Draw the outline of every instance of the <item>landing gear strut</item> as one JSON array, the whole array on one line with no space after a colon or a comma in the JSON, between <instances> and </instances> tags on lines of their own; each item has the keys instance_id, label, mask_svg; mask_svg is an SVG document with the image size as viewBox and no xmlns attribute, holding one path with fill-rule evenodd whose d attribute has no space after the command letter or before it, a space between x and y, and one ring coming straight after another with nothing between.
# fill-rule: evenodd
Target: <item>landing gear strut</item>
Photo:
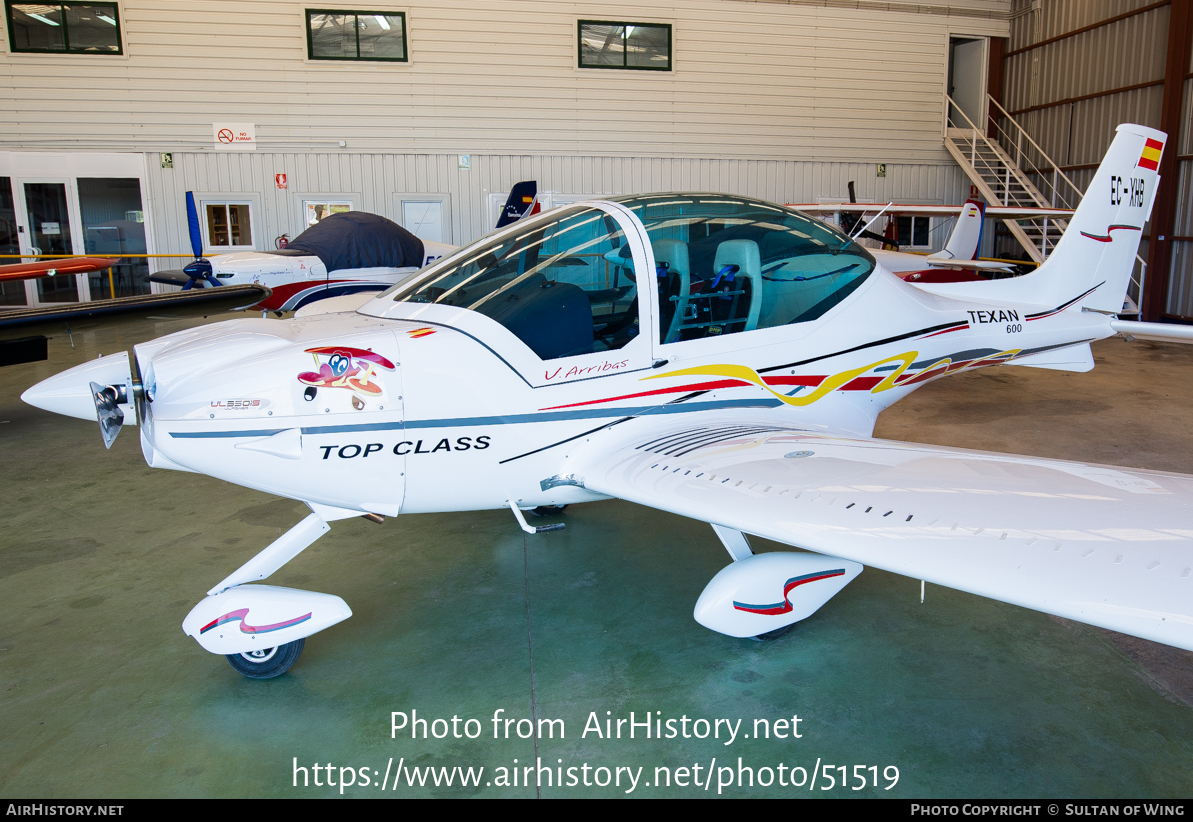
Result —
<instances>
[{"instance_id":1,"label":"landing gear strut","mask_svg":"<svg viewBox=\"0 0 1193 822\"><path fill-rule=\"evenodd\" d=\"M262 680L281 676L294 665L304 648L305 638L351 616L351 611L339 596L315 592L260 584L329 530L327 521L362 515L358 512L308 503L313 512L210 590L207 597L193 608L184 621L183 630L209 652L225 656L233 668L245 677Z\"/></svg>"}]
</instances>

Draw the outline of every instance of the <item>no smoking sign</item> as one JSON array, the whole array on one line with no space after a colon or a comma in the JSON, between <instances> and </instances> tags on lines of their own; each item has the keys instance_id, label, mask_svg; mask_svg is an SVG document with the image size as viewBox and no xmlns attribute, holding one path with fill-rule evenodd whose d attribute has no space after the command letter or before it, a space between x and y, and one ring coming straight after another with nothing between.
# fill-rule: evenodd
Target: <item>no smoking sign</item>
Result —
<instances>
[{"instance_id":1,"label":"no smoking sign","mask_svg":"<svg viewBox=\"0 0 1193 822\"><path fill-rule=\"evenodd\" d=\"M255 150L256 146L254 123L213 123L213 146L219 150Z\"/></svg>"}]
</instances>

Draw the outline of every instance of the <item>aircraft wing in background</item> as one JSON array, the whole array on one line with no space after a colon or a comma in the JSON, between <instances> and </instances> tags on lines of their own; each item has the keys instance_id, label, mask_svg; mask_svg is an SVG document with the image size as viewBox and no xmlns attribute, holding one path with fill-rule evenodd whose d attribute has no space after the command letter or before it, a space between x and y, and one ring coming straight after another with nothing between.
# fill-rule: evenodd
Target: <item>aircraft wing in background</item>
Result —
<instances>
[{"instance_id":1,"label":"aircraft wing in background","mask_svg":"<svg viewBox=\"0 0 1193 822\"><path fill-rule=\"evenodd\" d=\"M34 262L0 265L0 282L27 280L45 276L84 274L107 269L113 266L118 260L114 258L75 257L67 259L51 259Z\"/></svg>"},{"instance_id":2,"label":"aircraft wing in background","mask_svg":"<svg viewBox=\"0 0 1193 822\"><path fill-rule=\"evenodd\" d=\"M1063 209L987 206L985 210L985 216L1005 220L1017 220L1038 218L1065 219L1072 217L1075 211ZM809 214L817 215L839 213L858 214L875 213L884 207L885 203L831 203L787 204L788 206ZM966 205L946 205L893 203L887 211L888 214L903 215L952 217L961 214Z\"/></svg>"}]
</instances>

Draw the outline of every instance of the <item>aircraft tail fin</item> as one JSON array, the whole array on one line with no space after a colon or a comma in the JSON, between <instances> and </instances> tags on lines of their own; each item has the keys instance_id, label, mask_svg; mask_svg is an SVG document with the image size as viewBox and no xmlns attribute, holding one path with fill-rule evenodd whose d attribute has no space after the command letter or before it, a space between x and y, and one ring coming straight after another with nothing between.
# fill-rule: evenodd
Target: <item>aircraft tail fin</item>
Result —
<instances>
[{"instance_id":1,"label":"aircraft tail fin","mask_svg":"<svg viewBox=\"0 0 1193 822\"><path fill-rule=\"evenodd\" d=\"M977 259L982 235L985 207L985 203L975 199L968 199L965 203L943 251L928 256L931 260L962 260L969 261Z\"/></svg>"},{"instance_id":2,"label":"aircraft tail fin","mask_svg":"<svg viewBox=\"0 0 1193 822\"><path fill-rule=\"evenodd\" d=\"M509 195L497 222L495 228L501 228L525 217L541 212L541 205L538 198L536 181L523 181L515 184Z\"/></svg>"},{"instance_id":3,"label":"aircraft tail fin","mask_svg":"<svg viewBox=\"0 0 1193 822\"><path fill-rule=\"evenodd\" d=\"M1136 124L1120 124L1114 139L1061 239L1046 261L1034 272L1020 279L1034 283L1040 304L1058 304L1082 297L1082 306L1112 313L1121 311L1145 223L1149 218L1159 180L1158 169L1167 136L1164 132Z\"/></svg>"}]
</instances>

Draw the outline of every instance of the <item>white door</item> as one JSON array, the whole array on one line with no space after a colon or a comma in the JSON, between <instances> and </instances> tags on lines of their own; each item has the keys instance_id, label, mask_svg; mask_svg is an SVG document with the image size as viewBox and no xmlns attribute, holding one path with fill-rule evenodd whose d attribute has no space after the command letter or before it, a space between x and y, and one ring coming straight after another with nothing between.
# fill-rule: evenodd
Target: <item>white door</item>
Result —
<instances>
[{"instance_id":1,"label":"white door","mask_svg":"<svg viewBox=\"0 0 1193 822\"><path fill-rule=\"evenodd\" d=\"M439 243L447 242L444 238L443 209L443 203L439 200L420 201L416 200L402 200L402 225L413 234L422 240Z\"/></svg>"},{"instance_id":2,"label":"white door","mask_svg":"<svg viewBox=\"0 0 1193 822\"><path fill-rule=\"evenodd\" d=\"M985 95L987 38L975 38L951 37L949 47L949 95L955 104L949 111L950 127L985 129Z\"/></svg>"},{"instance_id":3,"label":"white door","mask_svg":"<svg viewBox=\"0 0 1193 822\"><path fill-rule=\"evenodd\" d=\"M47 178L39 179L15 178L13 186L18 224L21 253L35 259L52 255L68 255L82 253L83 243L80 228L77 197L73 180L69 178ZM29 305L42 305L75 302L89 299L86 275L57 275L28 281L26 286Z\"/></svg>"}]
</instances>

